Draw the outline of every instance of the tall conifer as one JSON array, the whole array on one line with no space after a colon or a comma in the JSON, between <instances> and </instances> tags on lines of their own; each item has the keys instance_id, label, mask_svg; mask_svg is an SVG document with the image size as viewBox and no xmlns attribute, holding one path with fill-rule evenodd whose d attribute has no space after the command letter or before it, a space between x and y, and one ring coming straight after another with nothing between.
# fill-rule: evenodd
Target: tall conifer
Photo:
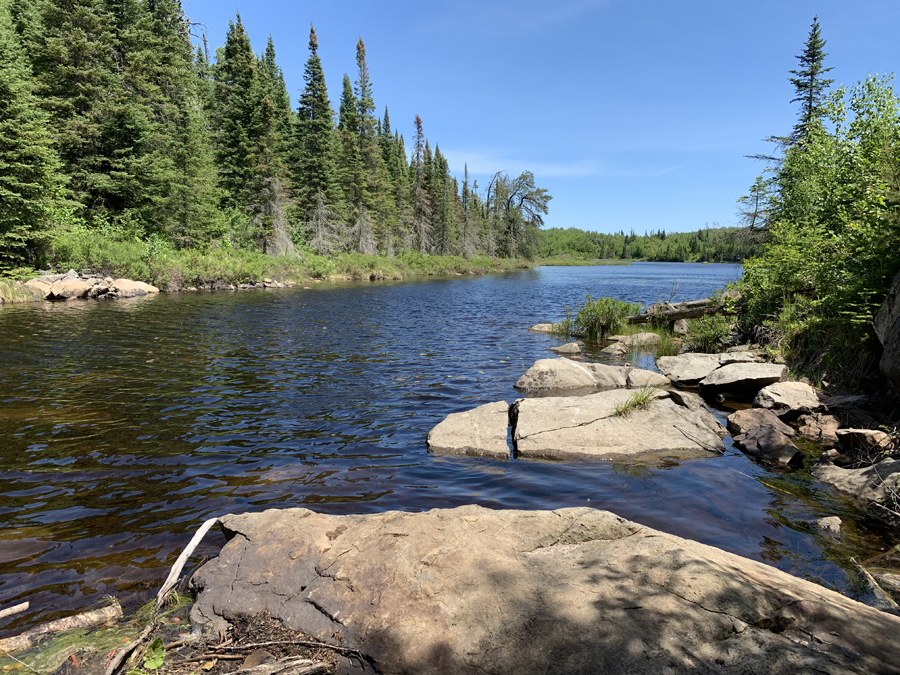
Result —
<instances>
[{"instance_id":1,"label":"tall conifer","mask_svg":"<svg viewBox=\"0 0 900 675\"><path fill-rule=\"evenodd\" d=\"M797 77L788 78L795 88L796 97L790 102L799 102L801 106L799 118L790 138L791 143L803 143L808 137L810 126L823 116L822 103L825 90L835 81L822 76L833 69L823 67L824 58L829 55L824 51L826 42L821 36L817 15L813 20L803 53L797 56L800 69L788 71Z\"/></svg>"}]
</instances>

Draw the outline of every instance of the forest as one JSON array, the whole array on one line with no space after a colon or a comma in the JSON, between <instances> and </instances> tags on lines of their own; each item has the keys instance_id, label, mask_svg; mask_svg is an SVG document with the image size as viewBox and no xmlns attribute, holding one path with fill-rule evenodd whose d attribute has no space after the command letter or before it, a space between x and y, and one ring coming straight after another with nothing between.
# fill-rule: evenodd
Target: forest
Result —
<instances>
[{"instance_id":1,"label":"forest","mask_svg":"<svg viewBox=\"0 0 900 675\"><path fill-rule=\"evenodd\" d=\"M540 229L551 198L528 171L514 177L498 171L481 187L464 170L462 183L453 177L439 146L426 139L422 118L410 119L410 148L386 109L377 114L363 39L357 41L355 78L345 74L336 107L329 98L314 27L310 29L302 92L293 108L272 40L257 55L239 15L231 23L223 45L209 55L205 44L194 50L190 23L178 0L0 0L0 263L0 271L11 275L46 265L121 269L155 282L190 273L200 255L238 273L267 266L260 257L306 259L307 268L324 265L323 258L345 255L398 257L435 256L530 258L538 253ZM207 270L213 276L230 270Z\"/></svg>"}]
</instances>

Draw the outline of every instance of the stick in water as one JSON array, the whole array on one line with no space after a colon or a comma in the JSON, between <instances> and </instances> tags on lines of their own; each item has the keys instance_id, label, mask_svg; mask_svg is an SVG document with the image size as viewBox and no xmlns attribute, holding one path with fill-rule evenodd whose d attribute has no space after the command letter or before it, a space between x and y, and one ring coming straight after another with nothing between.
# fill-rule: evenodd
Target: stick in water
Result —
<instances>
[{"instance_id":1,"label":"stick in water","mask_svg":"<svg viewBox=\"0 0 900 675\"><path fill-rule=\"evenodd\" d=\"M50 634L64 631L91 627L112 622L122 617L122 610L118 602L114 600L112 604L106 607L42 624L24 633L0 640L0 653L12 653L26 650L45 636Z\"/></svg>"},{"instance_id":2,"label":"stick in water","mask_svg":"<svg viewBox=\"0 0 900 675\"><path fill-rule=\"evenodd\" d=\"M204 522L183 551L172 568L157 596L157 608L161 608L168 594L175 585L182 570L188 559L199 544L203 537L210 528L219 521L218 517L214 517Z\"/></svg>"},{"instance_id":3,"label":"stick in water","mask_svg":"<svg viewBox=\"0 0 900 675\"><path fill-rule=\"evenodd\" d=\"M24 602L24 603L0 610L0 619L3 619L9 616L28 610L30 605L29 602Z\"/></svg>"}]
</instances>

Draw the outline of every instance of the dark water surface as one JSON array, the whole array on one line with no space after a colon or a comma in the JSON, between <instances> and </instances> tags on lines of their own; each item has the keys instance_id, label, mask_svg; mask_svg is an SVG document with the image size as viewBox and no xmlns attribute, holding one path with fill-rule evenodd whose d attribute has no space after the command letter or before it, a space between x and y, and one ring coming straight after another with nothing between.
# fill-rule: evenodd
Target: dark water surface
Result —
<instances>
[{"instance_id":1,"label":"dark water surface","mask_svg":"<svg viewBox=\"0 0 900 675\"><path fill-rule=\"evenodd\" d=\"M108 593L133 604L148 598L201 521L216 514L298 505L334 513L418 510L475 503L494 508L542 509L584 505L605 509L653 527L763 561L867 600L864 588L850 570L849 556L872 556L888 542L837 497L800 474L784 476L758 466L730 447L725 457L642 466L432 457L426 452L426 432L448 414L500 399L515 400L515 379L557 341L525 330L539 321L557 320L588 293L647 303L670 296L676 281L677 300L703 297L741 274L739 266L647 263L630 266L551 268L481 277L401 283L351 284L235 293L166 295L145 299L6 307L0 310L0 607L30 599L33 611L2 627L1 634L89 606ZM846 520L842 539L812 533L801 521L834 513ZM215 554L224 539L214 532L197 554Z\"/></svg>"}]
</instances>

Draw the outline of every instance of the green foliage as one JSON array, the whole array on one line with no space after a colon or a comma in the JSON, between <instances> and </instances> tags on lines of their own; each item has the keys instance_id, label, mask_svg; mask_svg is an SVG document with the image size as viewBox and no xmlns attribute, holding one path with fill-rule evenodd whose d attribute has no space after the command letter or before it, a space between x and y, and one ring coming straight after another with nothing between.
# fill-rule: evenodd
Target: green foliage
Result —
<instances>
[{"instance_id":1,"label":"green foliage","mask_svg":"<svg viewBox=\"0 0 900 675\"><path fill-rule=\"evenodd\" d=\"M796 76L789 79L795 89L795 97L791 102L800 102L801 108L799 118L790 138L791 142L804 144L808 138L811 128L823 118L823 109L822 105L825 91L835 80L821 77L834 68L823 66L824 59L828 54L824 52L825 41L821 36L817 15L813 20L804 50L797 58L800 66L800 70L791 70L790 73Z\"/></svg>"},{"instance_id":2,"label":"green foliage","mask_svg":"<svg viewBox=\"0 0 900 675\"><path fill-rule=\"evenodd\" d=\"M651 386L646 386L634 392L627 400L620 404L616 404L612 415L617 416L624 417L632 412L646 410L649 408L656 396L657 387Z\"/></svg>"},{"instance_id":3,"label":"green foliage","mask_svg":"<svg viewBox=\"0 0 900 675\"><path fill-rule=\"evenodd\" d=\"M811 126L805 144L789 147L780 170L769 242L764 255L747 261L741 287L750 306L742 322L745 332L754 332L757 338L774 345L815 379L836 380L853 387L874 363L878 347L870 325L900 267L900 104L887 78L868 78L851 89L838 89L822 107L831 130L818 123Z\"/></svg>"},{"instance_id":4,"label":"green foliage","mask_svg":"<svg viewBox=\"0 0 900 675\"><path fill-rule=\"evenodd\" d=\"M150 644L144 654L143 661L143 669L138 668L134 668L127 671L127 675L146 675L146 670L157 671L164 664L166 651L163 642L161 638L156 638Z\"/></svg>"},{"instance_id":5,"label":"green foliage","mask_svg":"<svg viewBox=\"0 0 900 675\"><path fill-rule=\"evenodd\" d=\"M734 321L723 313L719 313L690 320L685 342L689 350L704 353L720 353L730 344Z\"/></svg>"},{"instance_id":6,"label":"green foliage","mask_svg":"<svg viewBox=\"0 0 900 675\"><path fill-rule=\"evenodd\" d=\"M586 340L597 341L604 339L608 334L613 333L623 328L625 324L625 318L630 315L637 314L640 310L640 305L624 302L614 298L604 297L593 300L591 296L586 294L586 304L579 308L574 320L575 332Z\"/></svg>"},{"instance_id":7,"label":"green foliage","mask_svg":"<svg viewBox=\"0 0 900 675\"><path fill-rule=\"evenodd\" d=\"M599 261L640 259L652 261L675 262L738 262L762 252L763 235L755 229L748 228L707 228L687 233L667 233L663 230L637 235L633 231L627 235L623 232L611 234L584 231L576 228L550 228L540 232L539 256L544 259L557 259L568 256L577 260Z\"/></svg>"}]
</instances>

